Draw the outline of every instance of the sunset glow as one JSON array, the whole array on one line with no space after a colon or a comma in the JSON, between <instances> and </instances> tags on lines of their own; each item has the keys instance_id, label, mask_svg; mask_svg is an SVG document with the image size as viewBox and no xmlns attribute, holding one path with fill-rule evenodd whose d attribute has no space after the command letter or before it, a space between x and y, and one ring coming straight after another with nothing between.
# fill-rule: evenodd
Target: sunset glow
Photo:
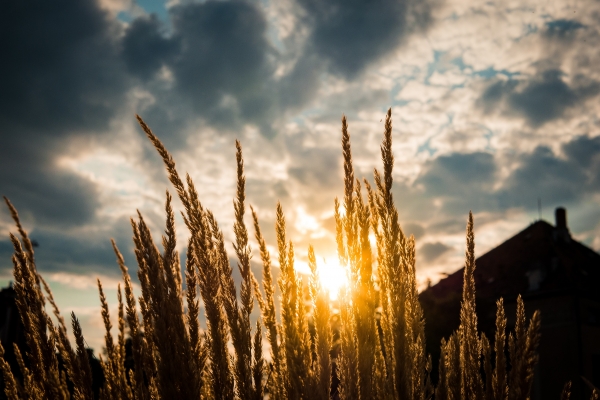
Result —
<instances>
[{"instance_id":1,"label":"sunset glow","mask_svg":"<svg viewBox=\"0 0 600 400\"><path fill-rule=\"evenodd\" d=\"M337 300L340 291L342 287L346 286L348 281L345 268L341 266L336 256L326 259L322 259L318 264L318 271L321 284L324 290L328 292L331 300Z\"/></svg>"}]
</instances>

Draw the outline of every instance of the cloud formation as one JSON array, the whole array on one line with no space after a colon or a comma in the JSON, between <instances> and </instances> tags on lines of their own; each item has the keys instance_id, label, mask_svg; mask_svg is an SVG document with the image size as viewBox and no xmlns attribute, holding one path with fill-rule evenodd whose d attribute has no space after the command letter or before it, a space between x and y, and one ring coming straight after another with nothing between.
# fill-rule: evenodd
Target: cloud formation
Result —
<instances>
[{"instance_id":1,"label":"cloud formation","mask_svg":"<svg viewBox=\"0 0 600 400\"><path fill-rule=\"evenodd\" d=\"M54 2L37 1L28 3L9 1L0 4L0 44L5 62L0 64L0 130L3 139L0 148L0 186L4 195L9 196L14 203L40 223L62 226L85 224L93 220L95 211L98 206L97 191L93 184L60 167L54 156L69 148L70 136L86 137L105 130L124 102L128 84L116 46L118 24L94 2L61 0Z\"/></svg>"},{"instance_id":2,"label":"cloud formation","mask_svg":"<svg viewBox=\"0 0 600 400\"><path fill-rule=\"evenodd\" d=\"M563 72L551 69L542 72L540 77L533 78L525 82L516 80L499 80L489 85L480 98L481 105L487 114L499 110L506 112L505 113L524 117L530 126L537 128L550 121L562 118L565 114L581 104L590 97L597 95L600 91L600 84L581 77L576 77L571 85L565 81Z\"/></svg>"},{"instance_id":3,"label":"cloud formation","mask_svg":"<svg viewBox=\"0 0 600 400\"><path fill-rule=\"evenodd\" d=\"M316 0L296 0L305 12L303 20L310 27L309 48L319 56L328 60L332 71L348 79L354 78L367 67L389 54L412 33L425 30L431 22L431 13L432 1L392 0L379 0L370 2L337 0L324 2Z\"/></svg>"},{"instance_id":4,"label":"cloud formation","mask_svg":"<svg viewBox=\"0 0 600 400\"><path fill-rule=\"evenodd\" d=\"M420 251L419 253L425 262L430 262L435 260L451 249L451 247L439 242L433 243L426 243L419 249Z\"/></svg>"},{"instance_id":5,"label":"cloud formation","mask_svg":"<svg viewBox=\"0 0 600 400\"><path fill-rule=\"evenodd\" d=\"M544 146L540 146L531 153L522 156L518 162L518 166L504 183L502 198L509 203L505 206L514 206L521 203L523 195L533 197L538 196L554 204L568 204L585 196L600 194L600 174L597 169L600 155L600 137L592 138L585 136L575 138L562 146L563 158Z\"/></svg>"},{"instance_id":6,"label":"cloud formation","mask_svg":"<svg viewBox=\"0 0 600 400\"><path fill-rule=\"evenodd\" d=\"M118 24L94 2L82 2L74 0L60 0L53 2L36 1L26 4L16 1L3 2L0 8L1 43L4 61L0 67L0 72L4 78L0 83L0 121L3 131L14 130L18 133L37 137L63 135L73 130L86 131L105 128L123 101L127 88L127 80L122 70L116 44Z\"/></svg>"}]
</instances>

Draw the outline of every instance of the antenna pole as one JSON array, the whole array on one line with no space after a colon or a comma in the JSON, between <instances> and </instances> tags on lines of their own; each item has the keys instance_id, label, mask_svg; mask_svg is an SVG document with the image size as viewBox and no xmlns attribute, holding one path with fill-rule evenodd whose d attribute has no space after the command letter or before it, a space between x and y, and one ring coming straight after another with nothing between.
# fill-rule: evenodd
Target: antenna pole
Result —
<instances>
[{"instance_id":1,"label":"antenna pole","mask_svg":"<svg viewBox=\"0 0 600 400\"><path fill-rule=\"evenodd\" d=\"M538 210L539 220L543 219L542 218L541 203L541 198L538 197Z\"/></svg>"}]
</instances>

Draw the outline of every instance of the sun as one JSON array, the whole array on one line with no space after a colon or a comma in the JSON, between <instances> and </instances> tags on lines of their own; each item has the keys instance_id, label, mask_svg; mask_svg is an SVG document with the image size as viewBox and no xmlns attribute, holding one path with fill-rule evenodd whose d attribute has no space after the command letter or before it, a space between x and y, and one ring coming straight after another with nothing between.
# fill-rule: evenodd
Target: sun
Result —
<instances>
[{"instance_id":1,"label":"sun","mask_svg":"<svg viewBox=\"0 0 600 400\"><path fill-rule=\"evenodd\" d=\"M317 262L317 268L319 276L319 279L323 289L329 293L330 300L334 301L338 298L341 288L347 285L348 280L345 268L339 264L338 257L331 257L326 259L322 259L321 262Z\"/></svg>"}]
</instances>

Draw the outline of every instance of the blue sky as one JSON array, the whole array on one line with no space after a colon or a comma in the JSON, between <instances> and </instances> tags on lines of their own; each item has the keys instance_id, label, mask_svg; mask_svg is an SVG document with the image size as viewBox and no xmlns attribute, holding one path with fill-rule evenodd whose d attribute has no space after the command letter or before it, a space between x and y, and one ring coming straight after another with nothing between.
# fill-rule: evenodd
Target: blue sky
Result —
<instances>
[{"instance_id":1,"label":"blue sky","mask_svg":"<svg viewBox=\"0 0 600 400\"><path fill-rule=\"evenodd\" d=\"M376 1L314 0L243 1L67 0L22 2L9 0L0 5L0 43L5 52L0 85L0 193L9 197L19 210L25 226L37 242L38 267L50 283L66 316L73 309L82 318L87 341L99 350L101 335L95 280L100 277L114 307L119 273L108 239L115 237L131 270L135 271L129 220L139 208L159 237L164 221L162 210L166 189L172 191L161 162L136 123L134 116L138 112L173 153L180 171L188 171L200 189L203 203L214 211L230 242L232 237L236 137L243 143L249 201L258 211L269 245L274 245L275 202L281 201L288 219L289 235L295 243L301 269L310 242L320 258L335 259L333 199L342 194L340 120L343 113L348 117L357 175L371 179L373 167L380 167L379 146L386 109L393 108L396 197L403 229L416 237L419 280L433 279L462 266L466 217L471 209L475 215L477 254L481 254L538 219L538 197L544 218L552 222L554 207L566 206L572 235L594 249L600 250L600 2L589 0L548 1L380 0ZM5 209L0 215L0 277L7 284L11 273L9 233L15 229ZM179 223L180 243L185 243L186 231Z\"/></svg>"}]
</instances>

